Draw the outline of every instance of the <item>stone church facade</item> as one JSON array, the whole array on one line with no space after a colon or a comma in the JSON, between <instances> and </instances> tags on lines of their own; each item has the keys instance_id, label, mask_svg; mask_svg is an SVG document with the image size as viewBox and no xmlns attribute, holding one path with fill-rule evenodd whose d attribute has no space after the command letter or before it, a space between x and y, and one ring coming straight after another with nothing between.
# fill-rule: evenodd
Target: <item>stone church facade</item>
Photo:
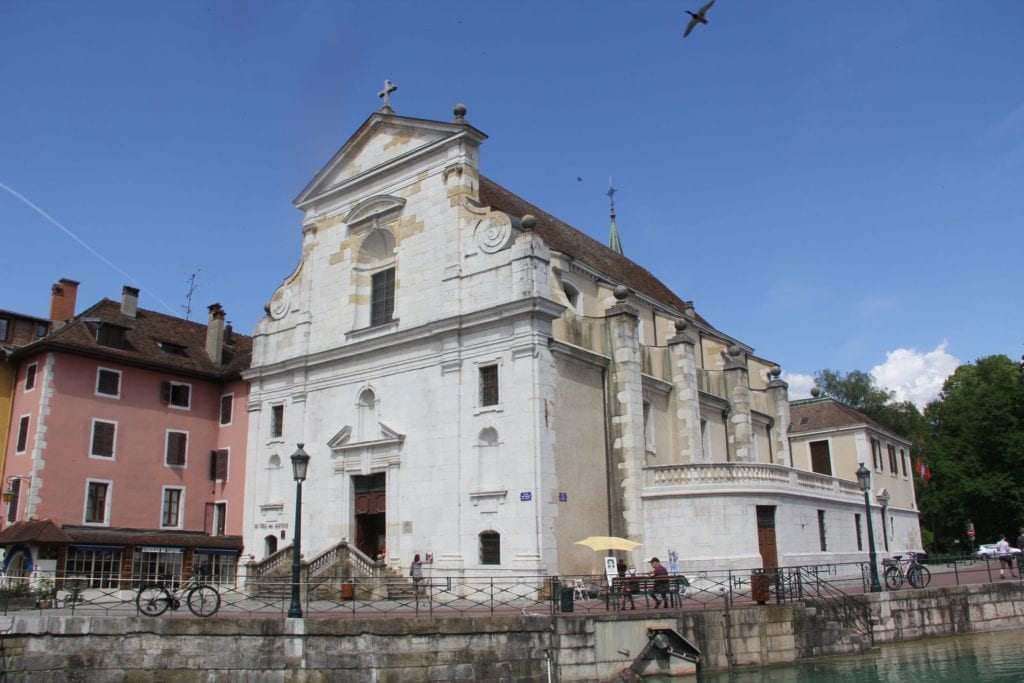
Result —
<instances>
[{"instance_id":1,"label":"stone church facade","mask_svg":"<svg viewBox=\"0 0 1024 683\"><path fill-rule=\"evenodd\" d=\"M347 539L369 557L380 555L391 565L407 566L415 553L430 557L434 573L590 573L600 567L600 554L573 542L591 535L623 535L643 544L628 558L640 568L645 557L675 553L682 569L765 566L864 559L849 521L864 505L851 467L838 468L833 477L792 467L787 387L774 364L716 327L643 268L481 175L480 150L487 136L468 122L459 104L450 123L399 116L388 105L368 118L294 201L303 214L300 263L273 294L254 333L249 411L245 546L258 560L292 543L295 491L289 457L300 442L312 457L303 490L302 548L308 560ZM827 551L819 533L821 511L831 519Z\"/></svg>"}]
</instances>

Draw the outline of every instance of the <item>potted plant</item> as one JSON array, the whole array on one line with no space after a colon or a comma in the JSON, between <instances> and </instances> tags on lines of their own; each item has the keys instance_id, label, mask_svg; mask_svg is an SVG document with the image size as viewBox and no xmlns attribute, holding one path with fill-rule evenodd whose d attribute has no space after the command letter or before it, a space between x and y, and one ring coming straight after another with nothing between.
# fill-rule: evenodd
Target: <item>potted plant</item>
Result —
<instances>
[{"instance_id":1,"label":"potted plant","mask_svg":"<svg viewBox=\"0 0 1024 683\"><path fill-rule=\"evenodd\" d=\"M39 608L51 608L56 594L55 582L49 578L41 578L36 584L33 590L36 600L36 606Z\"/></svg>"}]
</instances>

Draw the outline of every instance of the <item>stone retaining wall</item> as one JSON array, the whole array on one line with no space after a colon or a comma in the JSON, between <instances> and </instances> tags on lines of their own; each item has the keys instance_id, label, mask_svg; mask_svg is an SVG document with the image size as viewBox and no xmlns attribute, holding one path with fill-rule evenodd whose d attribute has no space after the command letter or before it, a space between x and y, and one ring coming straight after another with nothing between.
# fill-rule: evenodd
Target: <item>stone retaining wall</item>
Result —
<instances>
[{"instance_id":1,"label":"stone retaining wall","mask_svg":"<svg viewBox=\"0 0 1024 683\"><path fill-rule=\"evenodd\" d=\"M141 680L298 681L518 681L547 681L549 666L552 681L616 681L628 666L641 673L692 673L693 666L651 648L648 628L672 628L701 650L704 670L792 663L807 658L860 652L880 644L931 637L1024 628L1024 585L1018 582L999 583L862 595L806 603L726 610L684 611L674 616L639 612L581 615L416 619L389 618L351 619L216 618L207 620L176 618L49 616L44 612L26 612L0 617L0 655L4 672L14 680L72 680L107 681Z\"/></svg>"}]
</instances>

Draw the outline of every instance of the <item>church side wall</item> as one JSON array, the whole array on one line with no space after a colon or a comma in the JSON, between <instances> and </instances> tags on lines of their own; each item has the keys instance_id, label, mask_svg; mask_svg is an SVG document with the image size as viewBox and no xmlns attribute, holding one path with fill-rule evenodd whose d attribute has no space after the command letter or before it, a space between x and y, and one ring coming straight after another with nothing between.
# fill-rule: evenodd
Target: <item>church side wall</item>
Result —
<instances>
[{"instance_id":1,"label":"church side wall","mask_svg":"<svg viewBox=\"0 0 1024 683\"><path fill-rule=\"evenodd\" d=\"M599 559L604 555L583 546L575 545L575 541L594 535L609 535L608 483L603 375L601 367L570 359L556 358L555 364L558 377L552 416L555 435L555 467L558 493L566 493L566 501L559 503L555 524L558 552L558 568L562 573L573 574L602 573L604 568Z\"/></svg>"}]
</instances>

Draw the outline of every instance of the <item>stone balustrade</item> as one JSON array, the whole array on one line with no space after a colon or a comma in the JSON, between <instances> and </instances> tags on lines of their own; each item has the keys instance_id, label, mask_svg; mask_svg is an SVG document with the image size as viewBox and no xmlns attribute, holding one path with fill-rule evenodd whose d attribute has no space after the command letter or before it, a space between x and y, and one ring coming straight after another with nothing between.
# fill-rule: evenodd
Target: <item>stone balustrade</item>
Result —
<instances>
[{"instance_id":1,"label":"stone balustrade","mask_svg":"<svg viewBox=\"0 0 1024 683\"><path fill-rule=\"evenodd\" d=\"M712 463L706 464L665 465L649 467L645 471L645 487L687 487L702 488L707 486L722 487L734 486L739 487L771 485L770 486L792 487L799 490L826 492L832 494L858 496L862 494L856 482L768 463Z\"/></svg>"}]
</instances>

